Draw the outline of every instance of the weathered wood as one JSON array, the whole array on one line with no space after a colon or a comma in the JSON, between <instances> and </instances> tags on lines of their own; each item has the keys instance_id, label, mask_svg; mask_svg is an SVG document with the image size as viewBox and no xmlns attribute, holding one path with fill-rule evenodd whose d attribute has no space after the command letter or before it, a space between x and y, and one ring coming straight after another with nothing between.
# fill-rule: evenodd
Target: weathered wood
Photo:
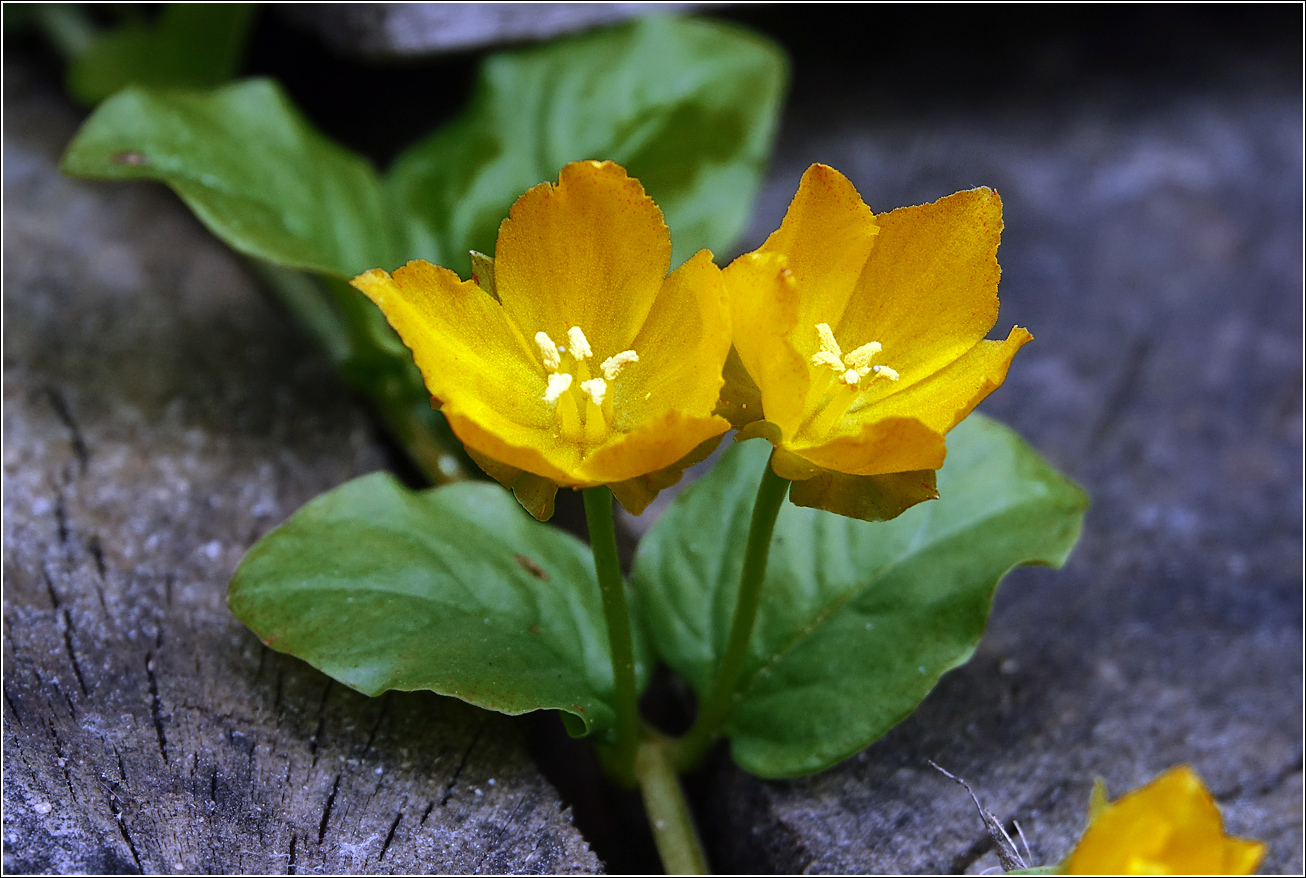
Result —
<instances>
[{"instance_id":1,"label":"weathered wood","mask_svg":"<svg viewBox=\"0 0 1306 878\"><path fill-rule=\"evenodd\" d=\"M945 678L914 716L856 758L814 778L762 783L721 761L699 788L718 869L743 872L972 873L999 865L970 797L927 765L928 758L966 779L999 819L1021 823L1039 864L1056 861L1081 832L1092 778L1103 774L1114 796L1178 763L1191 762L1213 788L1232 832L1269 841L1264 871L1294 874L1302 869L1301 366L1301 101L1298 71L1278 69L1262 57L1230 58L1186 45L1183 53L1227 65L1195 80L1107 78L1095 90L1065 84L1044 100L967 83L941 97L869 74L851 58L823 62L830 48L821 40L796 59L798 82L751 236L754 245L778 223L805 166L819 160L845 171L876 210L919 203L980 184L996 187L1004 198L1000 334L1019 322L1035 334L984 410L1011 424L1088 489L1093 501L1082 543L1065 571L1020 570L1007 579L976 659ZM1011 72L1002 50L977 33L955 62L1000 81ZM1078 43L1068 31L1058 44L1020 48L1030 58ZM984 100L956 101L955 92L987 94Z\"/></svg>"},{"instance_id":2,"label":"weathered wood","mask_svg":"<svg viewBox=\"0 0 1306 878\"><path fill-rule=\"evenodd\" d=\"M5 67L4 240L4 867L7 872L597 872L599 864L523 748L521 723L425 693L366 698L265 647L228 613L224 600L227 580L246 547L313 495L387 462L366 413L242 272L239 263L161 187L80 183L59 177L55 164L77 121L56 95L20 65Z\"/></svg>"}]
</instances>

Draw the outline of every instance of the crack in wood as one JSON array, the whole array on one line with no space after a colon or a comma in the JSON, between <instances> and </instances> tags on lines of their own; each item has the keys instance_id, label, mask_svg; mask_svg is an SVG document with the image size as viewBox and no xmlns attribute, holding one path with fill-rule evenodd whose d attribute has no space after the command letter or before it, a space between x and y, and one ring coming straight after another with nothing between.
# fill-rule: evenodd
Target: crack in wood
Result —
<instances>
[{"instance_id":1,"label":"crack in wood","mask_svg":"<svg viewBox=\"0 0 1306 878\"><path fill-rule=\"evenodd\" d=\"M43 567L41 571L43 581L46 586L47 592L52 604L52 609L59 610L61 606L61 601L54 586L53 581L47 570Z\"/></svg>"},{"instance_id":2,"label":"crack in wood","mask_svg":"<svg viewBox=\"0 0 1306 878\"><path fill-rule=\"evenodd\" d=\"M479 741L481 732L479 728L462 756L443 792L439 804L442 808L446 806L448 802L473 749Z\"/></svg>"},{"instance_id":3,"label":"crack in wood","mask_svg":"<svg viewBox=\"0 0 1306 878\"><path fill-rule=\"evenodd\" d=\"M147 652L145 659L148 687L151 700L151 716L160 752L165 765L169 765L169 759L167 751L166 737L161 716L161 705L155 672L154 671L153 652Z\"/></svg>"},{"instance_id":4,"label":"crack in wood","mask_svg":"<svg viewBox=\"0 0 1306 878\"><path fill-rule=\"evenodd\" d=\"M340 782L341 774L338 773L335 777L332 790L327 799L323 812L319 827L318 840L319 845L323 842L327 829L328 823Z\"/></svg>"},{"instance_id":5,"label":"crack in wood","mask_svg":"<svg viewBox=\"0 0 1306 878\"><path fill-rule=\"evenodd\" d=\"M52 407L58 417L70 433L70 439L73 450L79 464L79 475L85 473L88 465L90 455L82 434L63 395L57 387L52 385L45 388Z\"/></svg>"},{"instance_id":6,"label":"crack in wood","mask_svg":"<svg viewBox=\"0 0 1306 878\"><path fill-rule=\"evenodd\" d=\"M288 854L287 874L297 874L296 857L297 834L292 831Z\"/></svg>"},{"instance_id":7,"label":"crack in wood","mask_svg":"<svg viewBox=\"0 0 1306 878\"><path fill-rule=\"evenodd\" d=\"M431 800L425 809L419 822L419 827L424 825L432 812L436 804L435 800Z\"/></svg>"},{"instance_id":8,"label":"crack in wood","mask_svg":"<svg viewBox=\"0 0 1306 878\"><path fill-rule=\"evenodd\" d=\"M365 757L370 750L374 742L379 729L385 718L390 707L391 699L388 692L381 699L381 705L378 711L376 720L373 725L370 731L361 753L361 757Z\"/></svg>"},{"instance_id":9,"label":"crack in wood","mask_svg":"<svg viewBox=\"0 0 1306 878\"><path fill-rule=\"evenodd\" d=\"M396 833L397 828L403 817L403 813L401 810L396 816L390 827L382 848L378 857L378 863L383 861Z\"/></svg>"},{"instance_id":10,"label":"crack in wood","mask_svg":"<svg viewBox=\"0 0 1306 878\"><path fill-rule=\"evenodd\" d=\"M10 695L7 687L5 687L2 694L5 703L8 707L15 720L20 727L25 725L17 708Z\"/></svg>"},{"instance_id":11,"label":"crack in wood","mask_svg":"<svg viewBox=\"0 0 1306 878\"><path fill-rule=\"evenodd\" d=\"M106 579L107 571L102 546L98 534L91 537L88 543L88 548L93 558L99 578L102 580Z\"/></svg>"},{"instance_id":12,"label":"crack in wood","mask_svg":"<svg viewBox=\"0 0 1306 878\"><path fill-rule=\"evenodd\" d=\"M62 634L67 653L74 673L84 697L89 697L89 692L73 646L72 637L75 633L74 627L68 609L64 608L61 613L64 623Z\"/></svg>"},{"instance_id":13,"label":"crack in wood","mask_svg":"<svg viewBox=\"0 0 1306 878\"><path fill-rule=\"evenodd\" d=\"M328 678L327 682L320 700L318 708L318 723L309 741L312 763L309 770L315 769L319 758L319 738L323 731L326 717L325 706L333 685L334 681Z\"/></svg>"}]
</instances>

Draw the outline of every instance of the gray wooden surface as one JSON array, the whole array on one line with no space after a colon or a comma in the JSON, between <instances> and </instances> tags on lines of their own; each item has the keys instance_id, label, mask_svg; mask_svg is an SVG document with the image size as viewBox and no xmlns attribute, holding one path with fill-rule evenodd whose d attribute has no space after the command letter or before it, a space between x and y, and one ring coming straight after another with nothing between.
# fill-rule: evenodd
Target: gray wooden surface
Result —
<instances>
[{"instance_id":1,"label":"gray wooden surface","mask_svg":"<svg viewBox=\"0 0 1306 878\"><path fill-rule=\"evenodd\" d=\"M970 781L989 810L1024 827L1038 863L1056 862L1079 835L1094 774L1117 795L1177 763L1191 762L1213 788L1232 831L1270 842L1264 871L1295 873L1302 869L1302 334L1302 126L1300 82L1259 58L1223 59L1203 54L1211 69L1193 80L1115 75L1061 86L1041 100L1028 83L1006 92L982 81L993 70L977 68L972 101L911 91L902 82L861 76L853 65L799 71L776 156L750 236L752 246L777 225L806 165L821 160L845 172L876 211L929 201L962 188L991 185L1004 197L1000 334L1019 323L1035 334L983 410L1011 424L1087 489L1093 500L1082 542L1065 571L1019 570L1001 588L989 630L973 662L946 677L913 717L857 757L816 777L787 782L759 782L722 761L698 784L719 870L890 873L981 871L998 864L968 795L925 764L929 758Z\"/></svg>"},{"instance_id":2,"label":"gray wooden surface","mask_svg":"<svg viewBox=\"0 0 1306 878\"><path fill-rule=\"evenodd\" d=\"M4 868L6 872L488 872L596 872L600 865L524 749L521 723L425 693L366 698L263 646L224 607L226 582L246 547L315 494L387 463L371 420L286 320L249 281L238 261L159 186L82 183L59 177L55 164L77 122L48 79L9 64L4 81Z\"/></svg>"}]
</instances>

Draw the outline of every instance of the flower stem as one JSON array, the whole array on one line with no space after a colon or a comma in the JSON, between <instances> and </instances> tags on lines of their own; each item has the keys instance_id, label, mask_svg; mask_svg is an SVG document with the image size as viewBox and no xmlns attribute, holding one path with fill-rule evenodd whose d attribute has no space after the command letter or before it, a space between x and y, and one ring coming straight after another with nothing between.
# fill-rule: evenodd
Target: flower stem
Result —
<instances>
[{"instance_id":1,"label":"flower stem","mask_svg":"<svg viewBox=\"0 0 1306 878\"><path fill-rule=\"evenodd\" d=\"M641 742L635 759L635 773L638 780L648 820L665 872L670 875L681 874L708 875L706 859L681 785L675 769L667 740L651 734Z\"/></svg>"},{"instance_id":2,"label":"flower stem","mask_svg":"<svg viewBox=\"0 0 1306 878\"><path fill-rule=\"evenodd\" d=\"M698 714L689 732L675 743L675 762L678 770L689 770L700 762L719 733L733 706L735 693L747 654L749 642L758 611L775 522L790 485L789 481L775 474L768 461L758 487L739 585L736 608L727 643L717 675L706 697L700 702Z\"/></svg>"},{"instance_id":3,"label":"flower stem","mask_svg":"<svg viewBox=\"0 0 1306 878\"><path fill-rule=\"evenodd\" d=\"M617 550L611 493L607 487L600 486L582 490L590 542L594 558L608 633L615 688L615 742L606 761L620 783L633 786L635 780L635 760L640 724L637 705L632 631Z\"/></svg>"}]
</instances>

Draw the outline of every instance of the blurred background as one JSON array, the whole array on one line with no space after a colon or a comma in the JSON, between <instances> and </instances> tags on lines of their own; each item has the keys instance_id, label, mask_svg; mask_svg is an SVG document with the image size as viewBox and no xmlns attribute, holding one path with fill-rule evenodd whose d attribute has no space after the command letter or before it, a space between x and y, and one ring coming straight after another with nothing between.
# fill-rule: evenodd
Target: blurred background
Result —
<instances>
[{"instance_id":1,"label":"blurred background","mask_svg":"<svg viewBox=\"0 0 1306 878\"><path fill-rule=\"evenodd\" d=\"M1019 323L1036 336L982 410L1013 426L1093 497L1082 542L1064 571L1017 570L1005 581L977 657L945 679L914 716L854 759L810 779L766 783L734 770L723 750L690 784L715 869L730 872L979 872L997 863L969 797L926 765L929 758L970 782L988 809L1023 828L1038 863L1055 862L1077 838L1095 774L1117 795L1177 763L1192 763L1217 795L1231 832L1270 842L1264 872L1300 872L1302 865L1302 9L1298 6L733 6L681 8L757 30L788 51L793 75L772 158L744 239L718 261L755 247L777 226L806 166L821 161L843 171L877 212L986 184L1004 197L1000 333ZM6 3L4 59L5 741L5 868L10 871L532 871L644 871L657 863L634 802L598 788L596 769L549 718L509 720L421 694L366 700L261 645L224 612L222 589L245 548L307 499L363 471L411 467L284 312L162 186L69 181L54 169L86 111L66 96L58 37ZM465 106L484 53L654 10L637 4L393 7L258 7L239 73L276 77L315 126L380 165ZM673 724L684 705L666 681L654 710ZM199 692L187 677L226 680Z\"/></svg>"}]
</instances>

